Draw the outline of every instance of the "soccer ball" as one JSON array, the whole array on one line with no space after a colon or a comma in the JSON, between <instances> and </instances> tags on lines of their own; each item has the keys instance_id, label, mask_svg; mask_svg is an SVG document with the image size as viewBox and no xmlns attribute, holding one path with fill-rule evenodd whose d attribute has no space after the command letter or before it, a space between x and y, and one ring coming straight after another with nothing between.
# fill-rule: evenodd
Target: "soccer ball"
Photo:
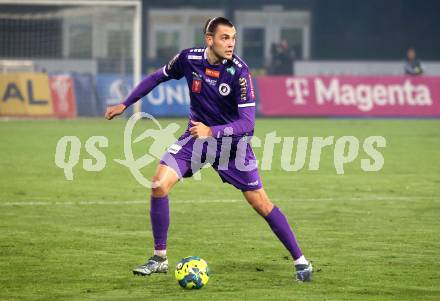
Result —
<instances>
[{"instance_id":1,"label":"soccer ball","mask_svg":"<svg viewBox=\"0 0 440 301\"><path fill-rule=\"evenodd\" d=\"M207 262L199 257L195 256L190 256L183 259L177 263L175 272L175 276L179 284L182 288L189 289L199 289L206 285L209 279L210 271Z\"/></svg>"}]
</instances>

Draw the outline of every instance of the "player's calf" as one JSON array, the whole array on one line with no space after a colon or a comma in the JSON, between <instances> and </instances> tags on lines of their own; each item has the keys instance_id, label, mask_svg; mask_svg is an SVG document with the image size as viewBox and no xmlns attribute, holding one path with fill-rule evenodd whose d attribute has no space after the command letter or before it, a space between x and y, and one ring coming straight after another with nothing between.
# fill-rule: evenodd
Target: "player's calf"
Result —
<instances>
[{"instance_id":1,"label":"player's calf","mask_svg":"<svg viewBox=\"0 0 440 301\"><path fill-rule=\"evenodd\" d=\"M267 216L272 210L274 207L273 203L271 202L263 188L261 188L261 189L249 191L244 191L243 193L245 197L248 202L254 209L256 211L263 217Z\"/></svg>"}]
</instances>

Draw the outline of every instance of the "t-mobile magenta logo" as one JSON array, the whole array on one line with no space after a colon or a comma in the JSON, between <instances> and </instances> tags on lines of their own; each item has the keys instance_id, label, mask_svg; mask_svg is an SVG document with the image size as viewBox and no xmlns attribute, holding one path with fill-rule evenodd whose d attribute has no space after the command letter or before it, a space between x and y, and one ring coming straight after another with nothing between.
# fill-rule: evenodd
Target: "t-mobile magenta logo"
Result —
<instances>
[{"instance_id":1,"label":"t-mobile magenta logo","mask_svg":"<svg viewBox=\"0 0 440 301\"><path fill-rule=\"evenodd\" d=\"M306 103L306 97L310 95L307 79L303 78L299 78L295 77L296 78L287 78L285 82L287 94L288 98L292 98L293 104L298 105L305 105Z\"/></svg>"}]
</instances>

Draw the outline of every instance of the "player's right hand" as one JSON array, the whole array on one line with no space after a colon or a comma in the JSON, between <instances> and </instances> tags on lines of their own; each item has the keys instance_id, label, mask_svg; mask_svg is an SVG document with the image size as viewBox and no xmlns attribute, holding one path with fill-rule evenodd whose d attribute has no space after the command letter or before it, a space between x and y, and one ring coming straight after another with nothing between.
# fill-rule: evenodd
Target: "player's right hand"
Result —
<instances>
[{"instance_id":1,"label":"player's right hand","mask_svg":"<svg viewBox=\"0 0 440 301\"><path fill-rule=\"evenodd\" d=\"M105 114L105 118L109 120L113 119L114 117L119 115L123 113L126 108L127 107L123 104L119 104L117 105L108 107Z\"/></svg>"}]
</instances>

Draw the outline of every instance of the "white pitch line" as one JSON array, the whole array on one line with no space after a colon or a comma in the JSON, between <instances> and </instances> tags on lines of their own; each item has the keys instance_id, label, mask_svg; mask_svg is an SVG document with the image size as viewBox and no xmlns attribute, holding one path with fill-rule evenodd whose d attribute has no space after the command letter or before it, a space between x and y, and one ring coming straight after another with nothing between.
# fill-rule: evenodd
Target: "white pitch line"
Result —
<instances>
[{"instance_id":1,"label":"white pitch line","mask_svg":"<svg viewBox=\"0 0 440 301\"><path fill-rule=\"evenodd\" d=\"M144 200L122 201L70 201L62 202L34 201L12 202L0 202L0 207L21 206L76 206L99 205L109 206L110 205L147 205L150 201L146 199ZM393 197L389 196L373 196L369 197L336 198L327 197L317 198L280 199L275 202L290 202L329 201L415 201L421 201L419 200L428 201L440 201L440 197L421 197L397 196ZM221 203L232 203L245 202L244 198L242 199L228 199L206 200L171 200L171 204L198 204Z\"/></svg>"},{"instance_id":2,"label":"white pitch line","mask_svg":"<svg viewBox=\"0 0 440 301\"><path fill-rule=\"evenodd\" d=\"M17 206L64 206L87 205L140 205L138 204L145 205L150 202L147 200L135 200L133 201L81 201L73 202L69 201L63 202L54 202L34 201L12 202L8 202L0 203L0 207ZM200 203L228 203L243 202L244 200L182 200L171 202L176 204L195 203L195 204Z\"/></svg>"}]
</instances>

